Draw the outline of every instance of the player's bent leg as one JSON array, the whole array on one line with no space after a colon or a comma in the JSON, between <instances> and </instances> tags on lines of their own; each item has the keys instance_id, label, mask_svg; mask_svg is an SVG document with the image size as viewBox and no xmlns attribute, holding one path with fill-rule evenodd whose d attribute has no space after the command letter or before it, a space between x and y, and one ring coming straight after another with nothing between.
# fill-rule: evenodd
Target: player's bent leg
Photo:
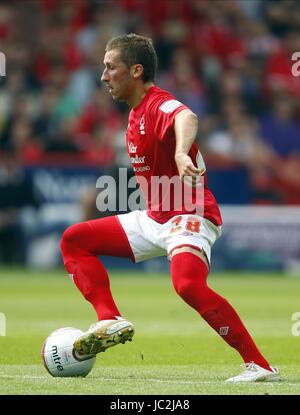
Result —
<instances>
[{"instance_id":1,"label":"player's bent leg","mask_svg":"<svg viewBox=\"0 0 300 415\"><path fill-rule=\"evenodd\" d=\"M123 319L119 321L117 319L121 314L114 301L110 288L109 278L107 272L97 255L105 255L134 258L126 235L116 216L112 216L94 220L73 225L64 232L61 243L61 249L66 270L72 278L78 288L95 309L99 321L84 334L74 345L75 350L84 354L96 353L103 351L107 348L131 339L134 333L133 324Z\"/></svg>"},{"instance_id":2,"label":"player's bent leg","mask_svg":"<svg viewBox=\"0 0 300 415\"><path fill-rule=\"evenodd\" d=\"M222 297L208 287L206 282L208 273L207 263L198 255L191 251L191 247L186 247L187 251L184 250L178 251L173 250L171 262L171 271L172 281L175 289L184 301L196 310L206 321L228 344L239 352L246 364L254 363L263 369L272 372L272 369L266 360L262 355L236 312L226 299Z\"/></svg>"}]
</instances>

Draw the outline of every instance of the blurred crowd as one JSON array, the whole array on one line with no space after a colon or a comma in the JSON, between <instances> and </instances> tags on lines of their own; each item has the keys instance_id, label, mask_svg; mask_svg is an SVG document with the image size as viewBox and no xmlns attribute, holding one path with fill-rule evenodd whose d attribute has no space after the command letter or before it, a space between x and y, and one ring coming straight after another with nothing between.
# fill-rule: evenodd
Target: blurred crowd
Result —
<instances>
[{"instance_id":1,"label":"blurred crowd","mask_svg":"<svg viewBox=\"0 0 300 415\"><path fill-rule=\"evenodd\" d=\"M246 169L253 192L252 203L300 204L300 76L292 76L292 53L300 50L300 2L296 0L129 0L11 0L0 2L0 51L6 55L6 76L0 77L0 187L12 171L20 170L24 166L39 163L80 163L112 168L129 162L123 157L128 110L125 104L115 104L100 82L105 44L109 38L118 34L132 32L152 37L158 54L159 62L157 84L169 90L180 100L187 104L199 117L199 145L209 167L213 169ZM15 167L9 170L7 164Z\"/></svg>"}]
</instances>

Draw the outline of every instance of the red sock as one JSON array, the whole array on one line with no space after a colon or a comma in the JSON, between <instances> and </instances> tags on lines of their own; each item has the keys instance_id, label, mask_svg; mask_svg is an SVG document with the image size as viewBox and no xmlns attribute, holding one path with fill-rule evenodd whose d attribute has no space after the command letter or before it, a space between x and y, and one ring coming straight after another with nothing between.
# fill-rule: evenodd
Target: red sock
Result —
<instances>
[{"instance_id":1,"label":"red sock","mask_svg":"<svg viewBox=\"0 0 300 415\"><path fill-rule=\"evenodd\" d=\"M271 370L270 366L258 349L238 315L228 301L209 288L206 282L208 271L206 264L197 256L188 252L175 255L172 259L171 264L171 273L173 284L177 292L185 302L195 309L207 322L228 344L239 352L245 363L253 362L268 370Z\"/></svg>"},{"instance_id":2,"label":"red sock","mask_svg":"<svg viewBox=\"0 0 300 415\"><path fill-rule=\"evenodd\" d=\"M73 280L86 299L92 304L97 314L99 320L112 319L121 315L112 297L108 275L97 255L104 255L133 258L132 252L126 235L116 216L111 216L77 224L71 226L64 232L61 243L61 250L63 257L65 268L69 274L73 274Z\"/></svg>"}]
</instances>

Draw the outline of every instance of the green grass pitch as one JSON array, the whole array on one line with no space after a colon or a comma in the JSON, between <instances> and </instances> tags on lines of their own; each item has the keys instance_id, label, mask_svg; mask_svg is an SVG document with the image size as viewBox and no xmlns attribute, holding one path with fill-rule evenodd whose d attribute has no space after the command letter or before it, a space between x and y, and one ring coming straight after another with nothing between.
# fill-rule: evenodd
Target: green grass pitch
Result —
<instances>
[{"instance_id":1,"label":"green grass pitch","mask_svg":"<svg viewBox=\"0 0 300 415\"><path fill-rule=\"evenodd\" d=\"M133 273L111 272L111 288L122 314L135 324L136 332L132 342L117 346L99 354L94 369L86 378L52 378L43 367L40 350L44 340L49 333L61 327L71 326L86 330L96 317L92 307L84 299L63 270L33 272L26 270L1 268L0 273L0 311L6 316L6 336L0 336L0 395L18 394L23 395L49 394L144 395L164 394L169 395L227 395L300 394L300 336L292 335L292 314L300 311L300 279L277 274L212 274L209 278L209 285L231 302L239 313L256 342L271 364L280 366L283 380L279 383L238 384L230 385L224 383L225 378L240 373L241 357L231 348L188 306L175 293L168 274L158 275L143 273Z\"/></svg>"}]
</instances>

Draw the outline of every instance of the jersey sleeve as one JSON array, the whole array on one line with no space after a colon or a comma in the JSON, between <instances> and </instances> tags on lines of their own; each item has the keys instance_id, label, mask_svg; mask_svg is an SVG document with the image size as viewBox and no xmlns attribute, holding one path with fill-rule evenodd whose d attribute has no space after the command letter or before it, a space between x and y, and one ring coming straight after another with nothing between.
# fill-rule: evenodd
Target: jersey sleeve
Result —
<instances>
[{"instance_id":1,"label":"jersey sleeve","mask_svg":"<svg viewBox=\"0 0 300 415\"><path fill-rule=\"evenodd\" d=\"M170 130L174 128L173 125L176 114L185 109L188 109L188 107L176 99L167 97L165 97L158 99L152 103L150 112L151 122L155 136L161 141L167 137Z\"/></svg>"}]
</instances>

